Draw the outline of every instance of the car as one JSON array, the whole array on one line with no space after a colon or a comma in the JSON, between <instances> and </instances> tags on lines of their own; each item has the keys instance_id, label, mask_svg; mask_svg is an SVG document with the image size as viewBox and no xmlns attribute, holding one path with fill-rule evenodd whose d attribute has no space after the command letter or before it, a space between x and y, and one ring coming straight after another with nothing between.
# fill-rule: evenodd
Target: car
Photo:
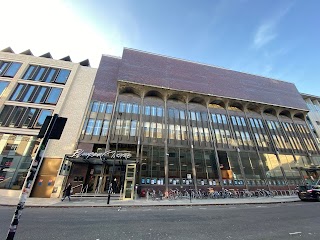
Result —
<instances>
[{"instance_id":1,"label":"car","mask_svg":"<svg viewBox=\"0 0 320 240\"><path fill-rule=\"evenodd\" d=\"M320 185L301 185L303 186L298 186L298 196L302 201L309 200L318 200L316 201L320 202Z\"/></svg>"}]
</instances>

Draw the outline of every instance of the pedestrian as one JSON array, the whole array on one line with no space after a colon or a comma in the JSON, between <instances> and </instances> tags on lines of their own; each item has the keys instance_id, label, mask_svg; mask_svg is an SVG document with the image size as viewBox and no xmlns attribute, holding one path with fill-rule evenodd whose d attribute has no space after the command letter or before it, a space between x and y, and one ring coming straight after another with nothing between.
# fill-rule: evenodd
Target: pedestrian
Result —
<instances>
[{"instance_id":1,"label":"pedestrian","mask_svg":"<svg viewBox=\"0 0 320 240\"><path fill-rule=\"evenodd\" d=\"M71 201L70 196L72 192L72 186L70 182L65 189L63 191L64 195L63 193L63 198L60 200L63 201L67 196L70 202Z\"/></svg>"}]
</instances>

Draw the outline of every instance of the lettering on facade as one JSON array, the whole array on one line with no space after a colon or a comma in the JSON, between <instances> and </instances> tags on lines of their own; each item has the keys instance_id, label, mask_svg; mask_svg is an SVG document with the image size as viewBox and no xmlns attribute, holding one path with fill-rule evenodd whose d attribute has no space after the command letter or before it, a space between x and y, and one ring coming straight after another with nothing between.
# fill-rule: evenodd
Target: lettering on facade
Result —
<instances>
[{"instance_id":1,"label":"lettering on facade","mask_svg":"<svg viewBox=\"0 0 320 240\"><path fill-rule=\"evenodd\" d=\"M114 158L121 159L129 159L132 155L130 151L113 151L109 150L102 153L92 152L85 152L85 151L81 149L78 149L74 151L74 153L69 157L76 158L82 157L86 159L95 157L99 157L102 161L105 158L109 158L116 159Z\"/></svg>"}]
</instances>

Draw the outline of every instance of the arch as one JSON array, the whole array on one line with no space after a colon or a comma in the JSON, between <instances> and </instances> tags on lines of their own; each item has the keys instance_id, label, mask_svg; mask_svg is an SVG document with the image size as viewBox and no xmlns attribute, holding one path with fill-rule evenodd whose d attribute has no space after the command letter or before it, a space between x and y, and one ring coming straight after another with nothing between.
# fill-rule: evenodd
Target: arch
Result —
<instances>
[{"instance_id":1,"label":"arch","mask_svg":"<svg viewBox=\"0 0 320 240\"><path fill-rule=\"evenodd\" d=\"M213 100L209 102L209 108L216 108L225 109L226 107L225 101L224 103L222 100L216 99L214 100Z\"/></svg>"},{"instance_id":2,"label":"arch","mask_svg":"<svg viewBox=\"0 0 320 240\"><path fill-rule=\"evenodd\" d=\"M204 98L197 96L195 97L194 97L191 99L190 99L189 103L194 103L199 104L205 106L206 106L206 104Z\"/></svg>"},{"instance_id":3,"label":"arch","mask_svg":"<svg viewBox=\"0 0 320 240\"><path fill-rule=\"evenodd\" d=\"M163 94L156 90L151 90L147 92L146 91L145 97L156 97L161 99L164 100L164 98Z\"/></svg>"},{"instance_id":4,"label":"arch","mask_svg":"<svg viewBox=\"0 0 320 240\"><path fill-rule=\"evenodd\" d=\"M272 108L267 108L264 110L263 111L264 114L269 114L275 116L277 116L276 110Z\"/></svg>"},{"instance_id":5,"label":"arch","mask_svg":"<svg viewBox=\"0 0 320 240\"><path fill-rule=\"evenodd\" d=\"M247 110L252 112L260 114L261 112L261 107L259 105L255 104L249 103L246 108Z\"/></svg>"},{"instance_id":6,"label":"arch","mask_svg":"<svg viewBox=\"0 0 320 240\"><path fill-rule=\"evenodd\" d=\"M170 100L177 101L185 103L186 101L184 96L180 94L173 94L169 96L168 96L167 100Z\"/></svg>"},{"instance_id":7,"label":"arch","mask_svg":"<svg viewBox=\"0 0 320 240\"><path fill-rule=\"evenodd\" d=\"M139 96L141 99L141 92L137 89L133 87L125 86L127 87L120 88L119 93L119 94L123 95L121 94L131 94Z\"/></svg>"},{"instance_id":8,"label":"arch","mask_svg":"<svg viewBox=\"0 0 320 240\"><path fill-rule=\"evenodd\" d=\"M291 119L291 115L290 111L286 110L284 110L280 112L279 115L279 116L283 116L288 118Z\"/></svg>"},{"instance_id":9,"label":"arch","mask_svg":"<svg viewBox=\"0 0 320 240\"><path fill-rule=\"evenodd\" d=\"M233 101L235 102L231 102L228 104L228 108L229 110L238 111L244 111L244 106L239 102Z\"/></svg>"},{"instance_id":10,"label":"arch","mask_svg":"<svg viewBox=\"0 0 320 240\"><path fill-rule=\"evenodd\" d=\"M294 116L294 117L302 120L305 121L305 114L301 112L297 112L299 113L295 113Z\"/></svg>"}]
</instances>

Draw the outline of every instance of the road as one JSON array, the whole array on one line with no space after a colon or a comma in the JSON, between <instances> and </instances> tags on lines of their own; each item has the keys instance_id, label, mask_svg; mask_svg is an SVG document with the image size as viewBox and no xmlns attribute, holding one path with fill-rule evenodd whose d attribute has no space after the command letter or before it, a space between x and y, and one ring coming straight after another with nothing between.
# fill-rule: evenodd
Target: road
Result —
<instances>
[{"instance_id":1,"label":"road","mask_svg":"<svg viewBox=\"0 0 320 240\"><path fill-rule=\"evenodd\" d=\"M185 206L165 207L155 207L103 208L25 208L14 240L43 240L56 239L93 240L118 239L123 240L150 239L167 239L182 240L195 239L200 240L205 239L222 240L220 239L243 240L278 239L284 240L291 239L320 239L320 204L316 202L293 202L295 203L256 205L199 206L189 207ZM0 239L5 239L14 208L10 207L0 207Z\"/></svg>"}]
</instances>

